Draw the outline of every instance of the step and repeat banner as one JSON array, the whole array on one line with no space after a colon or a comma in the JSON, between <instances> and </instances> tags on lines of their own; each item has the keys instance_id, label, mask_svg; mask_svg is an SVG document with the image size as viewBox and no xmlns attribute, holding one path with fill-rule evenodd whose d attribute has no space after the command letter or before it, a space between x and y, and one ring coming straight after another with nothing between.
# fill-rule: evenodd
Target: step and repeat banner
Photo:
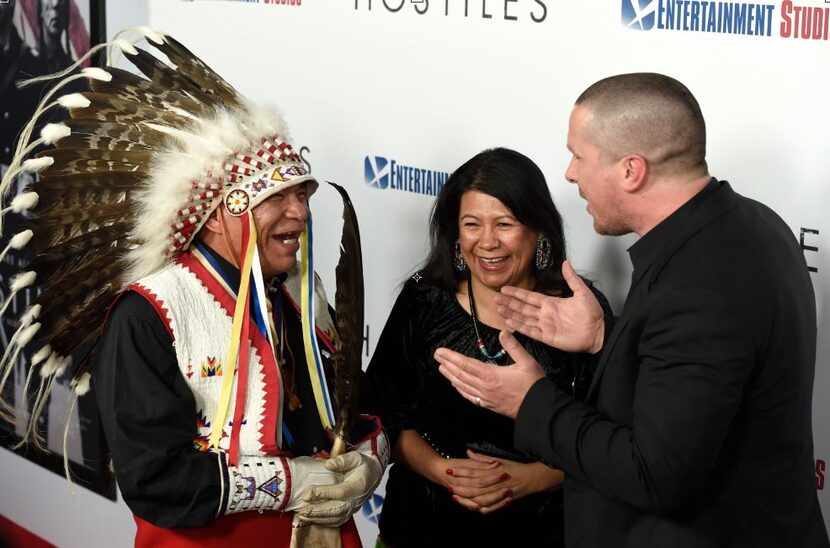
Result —
<instances>
[{"instance_id":1,"label":"step and repeat banner","mask_svg":"<svg viewBox=\"0 0 830 548\"><path fill-rule=\"evenodd\" d=\"M334 181L348 188L358 214L363 238L366 291L365 366L369 359L402 282L413 273L427 251L429 213L438 192L452 170L483 149L501 145L521 151L540 165L564 218L570 259L580 272L596 281L619 313L631 275L626 249L636 239L598 237L575 186L565 182L567 120L574 101L581 91L600 78L623 72L659 71L683 81L698 98L708 124L710 173L731 183L738 192L768 204L783 217L802 244L815 287L820 331L814 402L816 484L826 517L830 517L830 493L825 492L825 463L830 457L830 337L825 336L830 312L830 265L827 218L830 205L830 62L830 2L823 0L732 2L696 0L594 0L589 2L542 0L148 0L149 25L177 37L246 96L281 107L301 156L320 181ZM341 225L341 204L335 192L324 184L312 200L317 268L332 296ZM382 488L357 516L363 542L372 545L383 500Z\"/></svg>"},{"instance_id":2,"label":"step and repeat banner","mask_svg":"<svg viewBox=\"0 0 830 548\"><path fill-rule=\"evenodd\" d=\"M337 0L187 1L151 0L150 23L185 43L242 92L259 101L272 101L283 109L304 159L318 179L337 181L350 191L361 223L367 286L366 360L367 364L400 285L426 255L430 207L448 174L474 154L488 147L507 146L527 154L541 166L566 223L569 255L579 271L597 280L619 312L631 273L625 249L635 240L598 237L576 188L563 180L569 154L565 147L568 114L580 91L600 78L621 72L654 71L669 74L684 82L699 99L709 128L709 162L712 175L729 180L737 191L772 206L801 238L816 289L821 334L825 332L830 288L826 218L830 200L830 111L828 107L830 3L820 0L769 2L730 2L683 0L608 0L585 2L556 2L552 0ZM816 479L826 516L830 516L830 496L824 493L825 462L830 456L830 404L823 393L830 388L830 342L821 336L815 388ZM324 186L312 200L319 271L331 288L339 243L340 205L336 195ZM383 491L363 510L359 524L365 542L373 539Z\"/></svg>"}]
</instances>

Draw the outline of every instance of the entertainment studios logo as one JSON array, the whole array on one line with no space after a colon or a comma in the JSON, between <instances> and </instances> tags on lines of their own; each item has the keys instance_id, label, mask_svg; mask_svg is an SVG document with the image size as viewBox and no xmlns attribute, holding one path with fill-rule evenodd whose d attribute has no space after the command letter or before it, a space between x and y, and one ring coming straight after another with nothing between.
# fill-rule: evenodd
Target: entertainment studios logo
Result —
<instances>
[{"instance_id":1,"label":"entertainment studios logo","mask_svg":"<svg viewBox=\"0 0 830 548\"><path fill-rule=\"evenodd\" d=\"M394 159L390 160L381 156L366 156L364 160L364 177L367 185L381 190L390 189L434 196L438 194L449 176L449 173L400 164Z\"/></svg>"},{"instance_id":2,"label":"entertainment studios logo","mask_svg":"<svg viewBox=\"0 0 830 548\"><path fill-rule=\"evenodd\" d=\"M381 12L422 16L428 13L446 17L461 17L471 19L478 19L500 21L517 21L529 19L535 23L541 23L547 18L548 12L547 4L550 0L353 0L355 11Z\"/></svg>"},{"instance_id":3,"label":"entertainment studios logo","mask_svg":"<svg viewBox=\"0 0 830 548\"><path fill-rule=\"evenodd\" d=\"M650 30L748 35L769 38L773 37L827 41L830 28L830 8L826 1L816 0L811 3L797 3L790 0L781 1L780 5L772 3L730 2L703 0L621 0L621 18L623 26L633 30L646 31Z\"/></svg>"}]
</instances>

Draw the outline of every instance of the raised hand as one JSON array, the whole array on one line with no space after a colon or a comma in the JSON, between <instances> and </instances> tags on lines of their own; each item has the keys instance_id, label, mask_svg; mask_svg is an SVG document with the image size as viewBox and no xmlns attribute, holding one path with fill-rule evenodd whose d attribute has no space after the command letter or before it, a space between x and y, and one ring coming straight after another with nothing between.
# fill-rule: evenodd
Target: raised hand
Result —
<instances>
[{"instance_id":1,"label":"raised hand","mask_svg":"<svg viewBox=\"0 0 830 548\"><path fill-rule=\"evenodd\" d=\"M591 290L572 268L570 262L566 260L562 266L563 277L573 292L573 296L566 298L548 296L514 287L506 286L501 289L501 294L495 297L498 312L506 319L506 323L511 329L563 351L596 353L602 348L604 333L604 322L602 308Z\"/></svg>"},{"instance_id":2,"label":"raised hand","mask_svg":"<svg viewBox=\"0 0 830 548\"><path fill-rule=\"evenodd\" d=\"M489 365L446 348L438 348L433 356L440 363L439 370L462 396L475 404L512 418L516 417L522 401L532 385L545 375L539 364L521 345L512 334L502 330L499 336L502 347L511 357L515 363L509 366L495 366Z\"/></svg>"}]
</instances>

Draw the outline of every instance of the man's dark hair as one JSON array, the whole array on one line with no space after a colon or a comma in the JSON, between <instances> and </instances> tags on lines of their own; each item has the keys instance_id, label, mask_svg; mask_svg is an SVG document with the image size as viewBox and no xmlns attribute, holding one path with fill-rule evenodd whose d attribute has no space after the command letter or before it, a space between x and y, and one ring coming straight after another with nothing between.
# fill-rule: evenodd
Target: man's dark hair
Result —
<instances>
[{"instance_id":1,"label":"man's dark hair","mask_svg":"<svg viewBox=\"0 0 830 548\"><path fill-rule=\"evenodd\" d=\"M615 159L631 153L640 154L648 159L651 167L671 174L706 173L706 126L699 104L688 88L674 78L655 73L632 73L613 76L599 81L587 88L576 101L576 105L585 107L591 114L589 125L595 143Z\"/></svg>"}]
</instances>

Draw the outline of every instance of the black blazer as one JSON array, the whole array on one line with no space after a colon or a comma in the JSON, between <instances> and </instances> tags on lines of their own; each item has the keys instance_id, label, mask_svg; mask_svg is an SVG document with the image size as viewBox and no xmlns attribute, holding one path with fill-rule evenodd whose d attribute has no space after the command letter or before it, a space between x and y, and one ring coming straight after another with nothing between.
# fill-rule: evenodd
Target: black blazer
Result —
<instances>
[{"instance_id":1,"label":"black blazer","mask_svg":"<svg viewBox=\"0 0 830 548\"><path fill-rule=\"evenodd\" d=\"M724 181L686 216L630 291L622 314L608 334L586 403L577 402L543 379L533 386L523 403L515 427L516 447L566 472L565 511L566 545L572 547L828 547L828 538L815 491L811 417L816 337L815 299L806 263L789 227L773 212L761 204L736 194Z\"/></svg>"}]
</instances>

